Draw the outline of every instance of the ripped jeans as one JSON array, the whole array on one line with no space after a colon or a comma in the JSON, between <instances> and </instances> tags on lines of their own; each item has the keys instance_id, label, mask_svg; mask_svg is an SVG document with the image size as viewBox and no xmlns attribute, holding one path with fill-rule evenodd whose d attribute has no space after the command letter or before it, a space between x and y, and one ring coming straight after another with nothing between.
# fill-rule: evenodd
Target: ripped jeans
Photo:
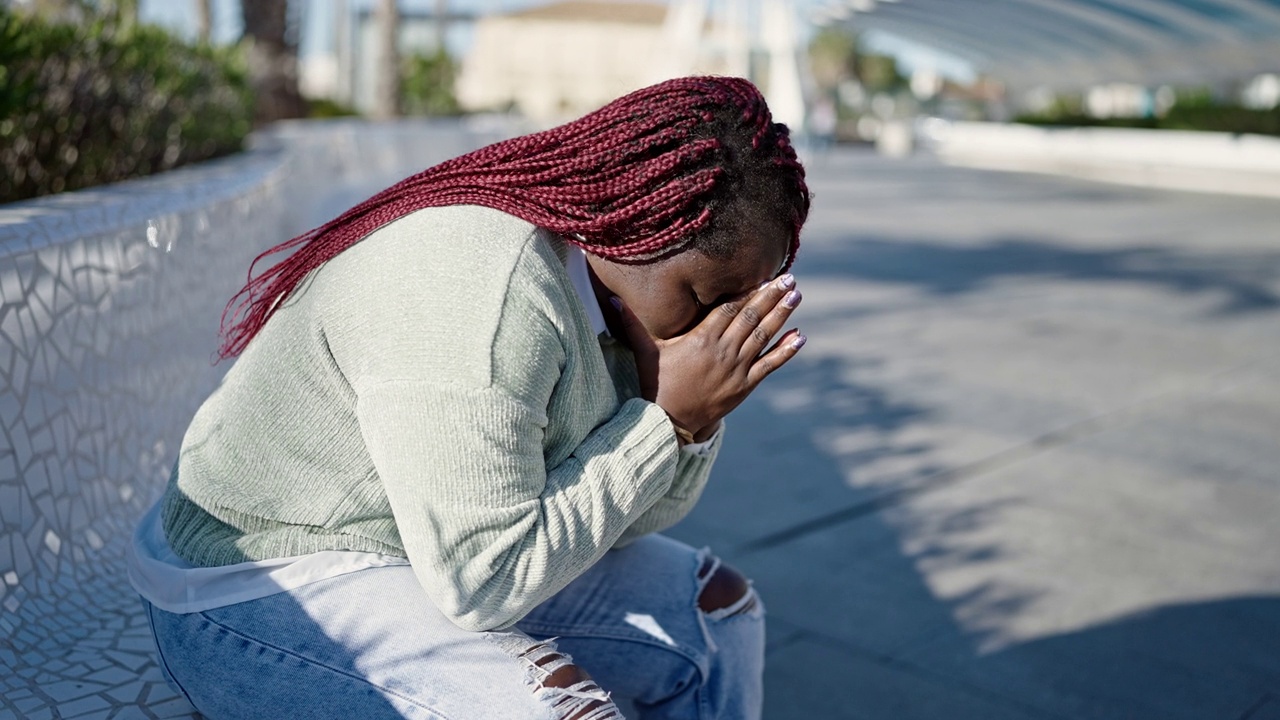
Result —
<instances>
[{"instance_id":1,"label":"ripped jeans","mask_svg":"<svg viewBox=\"0 0 1280 720\"><path fill-rule=\"evenodd\" d=\"M365 569L256 600L180 616L146 605L166 676L208 720L243 718L420 718L458 720L615 720L623 715L609 698L626 698L640 720L757 720L761 715L764 642L763 607L751 588L733 603L708 611L698 605L720 562L706 553L660 535L650 535L606 556L511 629L473 633L458 628L436 610L407 566Z\"/></svg>"}]
</instances>

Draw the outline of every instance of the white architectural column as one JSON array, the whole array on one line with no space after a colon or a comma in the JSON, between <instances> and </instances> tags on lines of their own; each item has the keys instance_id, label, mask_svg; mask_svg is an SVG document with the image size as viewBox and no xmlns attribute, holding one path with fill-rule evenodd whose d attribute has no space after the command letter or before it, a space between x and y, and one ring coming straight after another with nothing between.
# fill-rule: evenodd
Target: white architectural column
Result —
<instances>
[{"instance_id":1,"label":"white architectural column","mask_svg":"<svg viewBox=\"0 0 1280 720\"><path fill-rule=\"evenodd\" d=\"M798 56L798 30L793 0L760 0L761 40L769 58L769 73L766 89L766 96L775 121L784 123L796 133L801 133L805 130L806 109Z\"/></svg>"}]
</instances>

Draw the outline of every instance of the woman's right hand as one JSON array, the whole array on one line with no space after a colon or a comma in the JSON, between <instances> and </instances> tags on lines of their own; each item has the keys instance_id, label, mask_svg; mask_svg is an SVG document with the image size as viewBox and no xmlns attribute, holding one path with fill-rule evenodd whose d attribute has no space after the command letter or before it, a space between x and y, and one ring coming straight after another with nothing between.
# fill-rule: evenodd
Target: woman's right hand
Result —
<instances>
[{"instance_id":1,"label":"woman's right hand","mask_svg":"<svg viewBox=\"0 0 1280 720\"><path fill-rule=\"evenodd\" d=\"M666 340L654 338L628 308L620 306L622 321L636 359L642 396L663 408L676 426L689 430L696 436L717 426L721 419L740 404L768 375L794 357L805 342L805 337L794 329L789 331L773 346L769 344L799 304L801 296L791 275L787 274L750 293L732 299L712 309L705 319L688 333Z\"/></svg>"}]
</instances>

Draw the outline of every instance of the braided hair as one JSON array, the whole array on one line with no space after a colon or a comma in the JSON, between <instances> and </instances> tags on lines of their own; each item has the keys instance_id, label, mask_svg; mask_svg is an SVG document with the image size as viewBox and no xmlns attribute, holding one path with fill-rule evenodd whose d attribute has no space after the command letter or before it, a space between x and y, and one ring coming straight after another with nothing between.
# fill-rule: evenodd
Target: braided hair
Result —
<instances>
[{"instance_id":1,"label":"braided hair","mask_svg":"<svg viewBox=\"0 0 1280 720\"><path fill-rule=\"evenodd\" d=\"M794 259L811 199L786 126L774 122L759 90L746 79L725 77L691 77L671 80L633 92L577 120L546 131L502 141L433 166L382 191L329 222L262 253L251 263L248 282L228 303L222 315L221 359L238 356L307 274L380 227L422 208L469 204L499 210L556 233L592 254L623 263L650 263L693 247L715 257L727 257L747 230L763 227L789 236L788 267ZM254 277L254 269L264 258L281 253L292 253Z\"/></svg>"}]
</instances>

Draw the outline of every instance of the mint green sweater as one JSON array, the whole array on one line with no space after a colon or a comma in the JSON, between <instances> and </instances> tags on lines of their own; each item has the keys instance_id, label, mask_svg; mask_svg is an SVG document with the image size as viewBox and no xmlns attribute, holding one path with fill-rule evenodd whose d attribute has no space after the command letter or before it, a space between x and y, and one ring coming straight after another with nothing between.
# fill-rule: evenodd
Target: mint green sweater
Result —
<instances>
[{"instance_id":1,"label":"mint green sweater","mask_svg":"<svg viewBox=\"0 0 1280 720\"><path fill-rule=\"evenodd\" d=\"M681 451L664 410L640 398L633 356L608 336L596 337L565 269L566 244L554 235L496 210L469 206L426 209L389 224L316 270L261 331L193 418L163 502L164 531L175 552L197 566L213 566L335 549L369 551L407 557L430 599L457 624L471 631L507 627L593 564L609 548L672 525L689 511L705 485L718 445L703 457Z\"/></svg>"}]
</instances>

